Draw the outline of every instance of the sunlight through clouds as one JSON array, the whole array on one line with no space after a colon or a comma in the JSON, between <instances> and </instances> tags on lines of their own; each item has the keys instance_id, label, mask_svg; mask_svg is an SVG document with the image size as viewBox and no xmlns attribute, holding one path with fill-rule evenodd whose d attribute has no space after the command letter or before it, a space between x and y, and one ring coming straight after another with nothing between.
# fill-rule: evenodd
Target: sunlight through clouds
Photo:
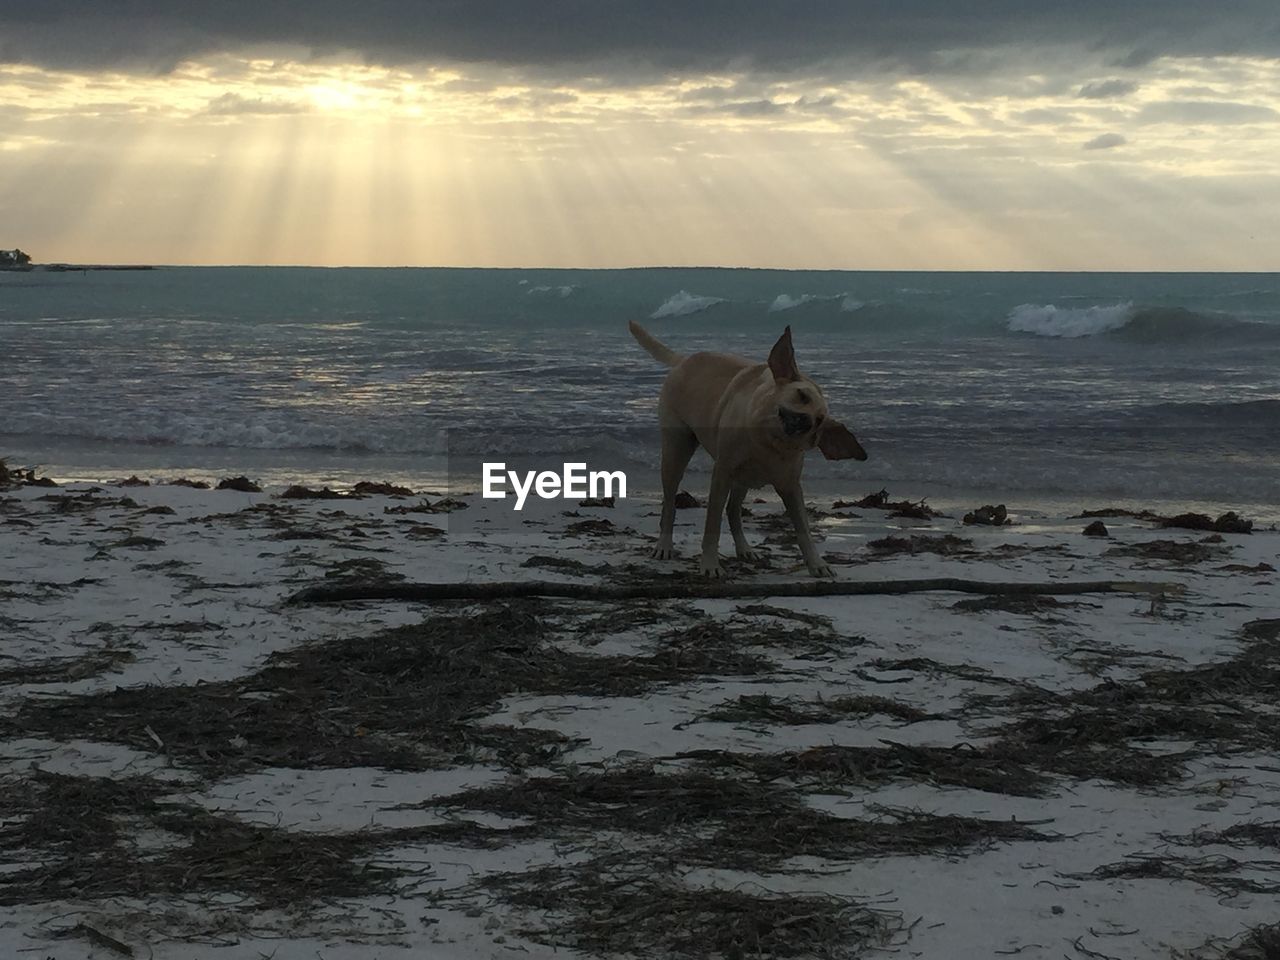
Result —
<instances>
[{"instance_id":1,"label":"sunlight through clouds","mask_svg":"<svg viewBox=\"0 0 1280 960\"><path fill-rule=\"evenodd\" d=\"M0 147L15 175L0 190L6 219L25 244L67 260L111 259L148 262L558 265L705 264L854 267L1246 267L1274 266L1273 255L1244 240L1280 214L1280 186L1269 176L1280 147L1280 68L1272 59L1163 58L1125 72L1085 64L1051 74L887 76L842 80L726 73L680 76L658 82L540 81L501 66L385 67L275 53L267 55L213 54L156 76L58 71L19 65L0 67ZM1143 205L1153 195L1168 199L1159 216Z\"/></svg>"}]
</instances>

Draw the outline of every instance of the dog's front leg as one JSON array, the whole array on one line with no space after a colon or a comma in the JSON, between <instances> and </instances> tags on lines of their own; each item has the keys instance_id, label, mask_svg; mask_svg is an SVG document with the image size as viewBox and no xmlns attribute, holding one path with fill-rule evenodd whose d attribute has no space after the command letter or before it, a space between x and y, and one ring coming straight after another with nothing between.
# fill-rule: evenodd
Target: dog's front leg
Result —
<instances>
[{"instance_id":1,"label":"dog's front leg","mask_svg":"<svg viewBox=\"0 0 1280 960\"><path fill-rule=\"evenodd\" d=\"M733 538L736 554L739 559L750 560L757 559L761 555L751 548L745 537L742 524L742 507L747 491L747 486L733 485L728 500L727 515L729 527Z\"/></svg>"},{"instance_id":2,"label":"dog's front leg","mask_svg":"<svg viewBox=\"0 0 1280 960\"><path fill-rule=\"evenodd\" d=\"M653 556L658 559L668 560L674 556L673 531L676 511L675 501L681 480L697 447L697 441L694 435L686 429L666 426L662 432L661 471L663 494L658 541L653 551Z\"/></svg>"},{"instance_id":3,"label":"dog's front leg","mask_svg":"<svg viewBox=\"0 0 1280 960\"><path fill-rule=\"evenodd\" d=\"M719 544L721 516L725 513L727 503L732 487L727 470L717 461L713 469L707 505L706 520L700 562L700 572L708 577L716 578L722 575L718 549Z\"/></svg>"},{"instance_id":4,"label":"dog's front leg","mask_svg":"<svg viewBox=\"0 0 1280 960\"><path fill-rule=\"evenodd\" d=\"M834 573L818 554L811 536L803 494L800 487L790 488L775 488L783 503L792 522L798 539L801 552L810 573L816 577L833 577Z\"/></svg>"}]
</instances>

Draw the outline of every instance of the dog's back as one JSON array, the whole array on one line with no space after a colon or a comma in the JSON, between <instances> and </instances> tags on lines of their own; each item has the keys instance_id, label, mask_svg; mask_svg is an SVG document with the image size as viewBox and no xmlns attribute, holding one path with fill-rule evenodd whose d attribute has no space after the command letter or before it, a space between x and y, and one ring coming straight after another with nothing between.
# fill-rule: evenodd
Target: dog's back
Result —
<instances>
[{"instance_id":1,"label":"dog's back","mask_svg":"<svg viewBox=\"0 0 1280 960\"><path fill-rule=\"evenodd\" d=\"M663 428L683 427L693 432L701 443L714 457L716 453L716 428L720 423L723 404L745 380L754 379L748 371L763 372L767 366L741 357L704 351L683 357L657 340L634 320L628 326L637 340L654 358L672 367L663 385L659 400L659 416Z\"/></svg>"}]
</instances>

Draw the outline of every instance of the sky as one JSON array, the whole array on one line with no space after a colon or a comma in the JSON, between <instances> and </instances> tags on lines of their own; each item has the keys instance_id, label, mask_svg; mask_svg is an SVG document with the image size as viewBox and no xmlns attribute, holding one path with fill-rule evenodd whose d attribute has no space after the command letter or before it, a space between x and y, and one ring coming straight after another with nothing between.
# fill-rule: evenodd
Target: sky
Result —
<instances>
[{"instance_id":1,"label":"sky","mask_svg":"<svg viewBox=\"0 0 1280 960\"><path fill-rule=\"evenodd\" d=\"M360 2L0 0L0 248L19 246L43 262L588 267L703 265L829 269L1280 271L1280 5L1273 0L895 0L740 2L717 0L364 0Z\"/></svg>"}]
</instances>

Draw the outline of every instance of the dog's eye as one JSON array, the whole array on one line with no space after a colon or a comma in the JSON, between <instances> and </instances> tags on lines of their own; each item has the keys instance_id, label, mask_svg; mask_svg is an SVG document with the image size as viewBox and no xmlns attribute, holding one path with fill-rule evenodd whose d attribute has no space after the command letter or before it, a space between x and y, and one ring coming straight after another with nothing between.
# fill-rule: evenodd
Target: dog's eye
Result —
<instances>
[{"instance_id":1,"label":"dog's eye","mask_svg":"<svg viewBox=\"0 0 1280 960\"><path fill-rule=\"evenodd\" d=\"M810 401L810 397L805 391L797 391L797 398L799 403L806 406Z\"/></svg>"}]
</instances>

